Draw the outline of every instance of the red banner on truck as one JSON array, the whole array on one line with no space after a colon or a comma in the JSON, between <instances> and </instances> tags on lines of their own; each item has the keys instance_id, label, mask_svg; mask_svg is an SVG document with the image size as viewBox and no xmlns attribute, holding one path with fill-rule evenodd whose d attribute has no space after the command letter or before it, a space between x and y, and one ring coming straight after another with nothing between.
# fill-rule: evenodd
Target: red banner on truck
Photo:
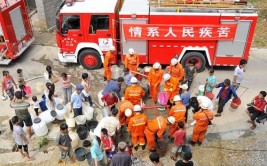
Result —
<instances>
[{"instance_id":1,"label":"red banner on truck","mask_svg":"<svg viewBox=\"0 0 267 166\"><path fill-rule=\"evenodd\" d=\"M237 25L235 24L208 25L166 25L146 24L123 24L123 28L124 34L126 40L233 40L235 36Z\"/></svg>"}]
</instances>

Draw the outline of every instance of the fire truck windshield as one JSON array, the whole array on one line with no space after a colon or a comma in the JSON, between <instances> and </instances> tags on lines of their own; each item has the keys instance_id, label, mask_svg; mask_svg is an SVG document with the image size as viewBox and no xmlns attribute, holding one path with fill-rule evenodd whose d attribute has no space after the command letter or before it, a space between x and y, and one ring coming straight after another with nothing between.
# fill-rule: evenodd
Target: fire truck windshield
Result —
<instances>
[{"instance_id":1,"label":"fire truck windshield","mask_svg":"<svg viewBox=\"0 0 267 166\"><path fill-rule=\"evenodd\" d=\"M80 16L76 15L66 15L62 16L62 22L60 25L60 19L57 19L57 27L58 31L62 33L63 34L67 34L69 30L76 30L80 29Z\"/></svg>"}]
</instances>

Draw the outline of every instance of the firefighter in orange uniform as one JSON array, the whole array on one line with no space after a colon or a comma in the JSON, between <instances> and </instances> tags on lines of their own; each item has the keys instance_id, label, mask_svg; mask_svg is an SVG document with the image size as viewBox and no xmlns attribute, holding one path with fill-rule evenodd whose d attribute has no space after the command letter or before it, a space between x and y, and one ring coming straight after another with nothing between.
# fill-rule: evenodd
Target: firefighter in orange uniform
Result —
<instances>
[{"instance_id":1,"label":"firefighter in orange uniform","mask_svg":"<svg viewBox=\"0 0 267 166\"><path fill-rule=\"evenodd\" d=\"M169 74L164 74L163 79L164 77L165 82L164 87L164 91L166 91L169 95L169 99L171 103L173 103L173 99L176 94L178 94L180 87L179 89L180 84L178 79L174 77L173 77Z\"/></svg>"},{"instance_id":2,"label":"firefighter in orange uniform","mask_svg":"<svg viewBox=\"0 0 267 166\"><path fill-rule=\"evenodd\" d=\"M148 147L150 151L154 151L156 147L156 143L155 139L156 135L160 141L163 141L163 135L166 130L167 126L167 125L176 123L175 122L175 118L173 117L168 117L167 119L163 118L165 117L159 116L158 117L152 120L149 120L146 128L145 129L145 134L147 142Z\"/></svg>"},{"instance_id":3,"label":"firefighter in orange uniform","mask_svg":"<svg viewBox=\"0 0 267 166\"><path fill-rule=\"evenodd\" d=\"M134 108L134 112L137 114L131 118L130 119L128 126L128 131L131 135L133 146L134 144L134 148L137 152L139 145L142 146L142 150L146 149L145 148L145 136L144 131L148 121L147 116L141 113L142 109L140 105L135 105Z\"/></svg>"},{"instance_id":4,"label":"firefighter in orange uniform","mask_svg":"<svg viewBox=\"0 0 267 166\"><path fill-rule=\"evenodd\" d=\"M170 66L167 66L166 69L169 74L173 77L175 77L180 81L178 82L182 82L184 79L185 74L183 66L180 64L176 58L173 58L171 61L171 62Z\"/></svg>"},{"instance_id":5,"label":"firefighter in orange uniform","mask_svg":"<svg viewBox=\"0 0 267 166\"><path fill-rule=\"evenodd\" d=\"M148 80L150 87L150 94L155 104L157 103L157 95L159 91L160 87L160 84L162 80L163 76L163 69L162 71L161 66L157 61L155 64L154 62L153 68L151 68L149 73L148 76Z\"/></svg>"},{"instance_id":6,"label":"firefighter in orange uniform","mask_svg":"<svg viewBox=\"0 0 267 166\"><path fill-rule=\"evenodd\" d=\"M208 126L210 122L213 118L214 117L212 112L208 110L208 103L204 102L203 101L200 105L201 109L197 112L196 112L193 117L196 121L196 124L193 130L193 134L192 139L190 142L190 144L194 146L197 142L199 146L201 145L204 139L204 137L207 131L208 127Z\"/></svg>"},{"instance_id":7,"label":"firefighter in orange uniform","mask_svg":"<svg viewBox=\"0 0 267 166\"><path fill-rule=\"evenodd\" d=\"M130 53L126 55L125 60L125 68L127 68L131 71L132 71L134 75L136 75L137 69L139 65L139 56L137 52L135 52L133 48L130 48L128 52Z\"/></svg>"},{"instance_id":8,"label":"firefighter in orange uniform","mask_svg":"<svg viewBox=\"0 0 267 166\"><path fill-rule=\"evenodd\" d=\"M141 89L143 88L137 85L138 81L136 77L132 77L130 81L131 82L131 86L126 88L125 93L124 99L127 100L128 100L134 105L142 105L141 100L142 102L142 97L144 97L145 93L143 89Z\"/></svg>"},{"instance_id":9,"label":"firefighter in orange uniform","mask_svg":"<svg viewBox=\"0 0 267 166\"><path fill-rule=\"evenodd\" d=\"M118 116L121 126L122 129L124 127L122 126L128 125L130 118L134 116L133 109L134 106L131 102L127 100L122 100L124 101L121 101L118 109L119 111Z\"/></svg>"},{"instance_id":10,"label":"firefighter in orange uniform","mask_svg":"<svg viewBox=\"0 0 267 166\"><path fill-rule=\"evenodd\" d=\"M175 105L171 107L171 109L168 114L170 116L176 117L175 118L175 123L169 126L169 134L170 138L174 138L173 137L174 132L178 129L178 122L183 122L184 124L185 120L186 108L182 103L181 99L179 95L175 95L177 96L174 96L174 100L173 100L175 104Z\"/></svg>"},{"instance_id":11,"label":"firefighter in orange uniform","mask_svg":"<svg viewBox=\"0 0 267 166\"><path fill-rule=\"evenodd\" d=\"M104 65L103 63L104 69L104 82L105 80L110 81L111 79L111 74L112 76L111 69L111 63L114 58L115 54L114 56L115 47L113 46L111 46L110 49L111 50L107 52L104 58Z\"/></svg>"}]
</instances>

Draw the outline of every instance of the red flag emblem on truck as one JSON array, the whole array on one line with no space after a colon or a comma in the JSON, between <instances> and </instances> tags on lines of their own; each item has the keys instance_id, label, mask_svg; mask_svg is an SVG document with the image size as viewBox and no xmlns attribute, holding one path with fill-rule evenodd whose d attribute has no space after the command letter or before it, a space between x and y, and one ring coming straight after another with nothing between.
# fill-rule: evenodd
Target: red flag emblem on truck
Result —
<instances>
[{"instance_id":1,"label":"red flag emblem on truck","mask_svg":"<svg viewBox=\"0 0 267 166\"><path fill-rule=\"evenodd\" d=\"M237 25L238 24L232 24L210 25L166 25L146 24L123 24L123 28L125 39L126 40L201 40L233 40L235 36Z\"/></svg>"}]
</instances>

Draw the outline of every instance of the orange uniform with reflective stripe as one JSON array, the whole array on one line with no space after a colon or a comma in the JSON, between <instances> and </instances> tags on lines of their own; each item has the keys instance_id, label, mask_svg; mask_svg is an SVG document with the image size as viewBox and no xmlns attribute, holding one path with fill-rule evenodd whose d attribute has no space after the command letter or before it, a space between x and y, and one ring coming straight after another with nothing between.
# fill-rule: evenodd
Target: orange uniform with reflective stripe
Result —
<instances>
[{"instance_id":1,"label":"orange uniform with reflective stripe","mask_svg":"<svg viewBox=\"0 0 267 166\"><path fill-rule=\"evenodd\" d=\"M213 112L212 112L208 110L201 110L197 112L196 112L193 117L196 121L196 124L193 130L193 132L192 141L197 142L203 142L205 134L206 134L208 127L208 123L209 125L208 117L211 121L213 118Z\"/></svg>"},{"instance_id":2,"label":"orange uniform with reflective stripe","mask_svg":"<svg viewBox=\"0 0 267 166\"><path fill-rule=\"evenodd\" d=\"M178 129L178 122L185 122L185 118L186 108L182 103L183 102L178 102L176 105L172 106L171 110L170 110L168 115L171 116L175 117L175 123L170 125L169 128L169 133L170 137L173 137L174 132Z\"/></svg>"},{"instance_id":3,"label":"orange uniform with reflective stripe","mask_svg":"<svg viewBox=\"0 0 267 166\"><path fill-rule=\"evenodd\" d=\"M150 94L153 100L156 101L157 99L157 95L159 91L161 81L162 81L163 74L163 70L161 69L156 70L153 68L151 68L149 73L148 76L148 81L150 85Z\"/></svg>"},{"instance_id":4,"label":"orange uniform with reflective stripe","mask_svg":"<svg viewBox=\"0 0 267 166\"><path fill-rule=\"evenodd\" d=\"M108 81L111 80L111 74L112 76L111 69L111 62L114 57L114 54L110 51L108 51L105 56L104 59L104 65L103 63L104 69L104 77L106 77Z\"/></svg>"},{"instance_id":5,"label":"orange uniform with reflective stripe","mask_svg":"<svg viewBox=\"0 0 267 166\"><path fill-rule=\"evenodd\" d=\"M144 131L147 124L148 119L147 119L146 115L139 113L141 114L137 114L131 118L130 119L128 126L128 132L131 133L132 138L132 142L134 146L141 145L145 145L145 138Z\"/></svg>"},{"instance_id":6,"label":"orange uniform with reflective stripe","mask_svg":"<svg viewBox=\"0 0 267 166\"><path fill-rule=\"evenodd\" d=\"M138 53L135 52L134 55L130 56L132 55L128 54L125 56L125 67L129 69L131 71L135 71L133 72L134 76L136 71L137 73L137 69L139 65L139 57Z\"/></svg>"},{"instance_id":7,"label":"orange uniform with reflective stripe","mask_svg":"<svg viewBox=\"0 0 267 166\"><path fill-rule=\"evenodd\" d=\"M156 143L155 141L155 137L156 133L158 137L162 142L163 140L163 134L165 131L167 127L167 121L164 117L160 116L157 117L157 118L148 121L148 124L145 130L145 134L147 141L148 148L151 150L154 150L155 148Z\"/></svg>"},{"instance_id":8,"label":"orange uniform with reflective stripe","mask_svg":"<svg viewBox=\"0 0 267 166\"><path fill-rule=\"evenodd\" d=\"M182 81L184 78L185 74L183 66L179 63L178 62L175 66L171 65L166 67L167 72L170 73L171 76L175 77L180 81Z\"/></svg>"},{"instance_id":9,"label":"orange uniform with reflective stripe","mask_svg":"<svg viewBox=\"0 0 267 166\"><path fill-rule=\"evenodd\" d=\"M174 77L171 76L170 80L166 81L165 82L164 87L164 91L166 91L169 95L169 99L172 103L174 96L178 94L180 87L179 89L180 84L178 79Z\"/></svg>"},{"instance_id":10,"label":"orange uniform with reflective stripe","mask_svg":"<svg viewBox=\"0 0 267 166\"><path fill-rule=\"evenodd\" d=\"M131 86L126 88L125 93L124 99L127 100L128 100L134 105L138 105L136 104L140 105L141 103L141 99L145 94L144 89L143 91L142 87L137 86L136 84L132 84Z\"/></svg>"},{"instance_id":11,"label":"orange uniform with reflective stripe","mask_svg":"<svg viewBox=\"0 0 267 166\"><path fill-rule=\"evenodd\" d=\"M126 100L123 100L120 104L118 110L119 110L118 115L121 126L128 125L130 118L134 116L136 114L133 112L133 108L134 106L130 101ZM125 110L127 109L131 109L132 111L132 116L130 117L126 117L125 114Z\"/></svg>"}]
</instances>

